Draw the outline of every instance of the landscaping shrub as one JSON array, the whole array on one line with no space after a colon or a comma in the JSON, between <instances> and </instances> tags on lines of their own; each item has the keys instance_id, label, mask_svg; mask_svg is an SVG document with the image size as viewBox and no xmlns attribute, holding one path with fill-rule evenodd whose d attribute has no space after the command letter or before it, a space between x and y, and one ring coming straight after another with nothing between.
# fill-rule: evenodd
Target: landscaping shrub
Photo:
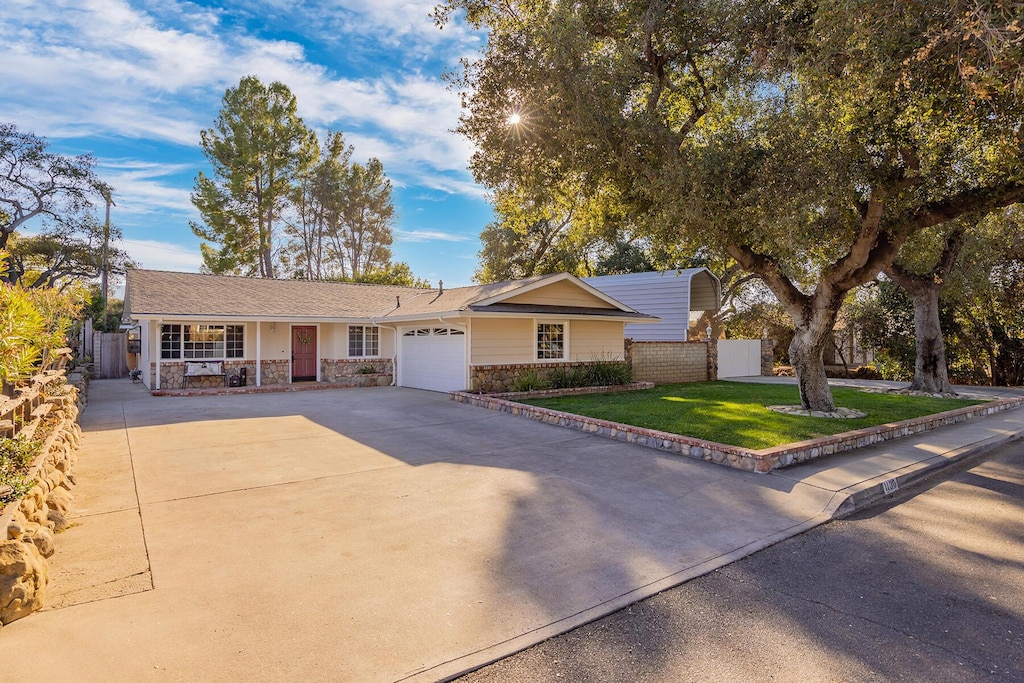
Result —
<instances>
[{"instance_id":1,"label":"landscaping shrub","mask_svg":"<svg viewBox=\"0 0 1024 683\"><path fill-rule=\"evenodd\" d=\"M584 367L585 386L609 386L630 384L631 380L631 365L625 361L596 361Z\"/></svg>"},{"instance_id":2,"label":"landscaping shrub","mask_svg":"<svg viewBox=\"0 0 1024 683\"><path fill-rule=\"evenodd\" d=\"M570 367L557 367L550 375L550 383L553 388L573 388L585 386L587 379L585 369L579 366L574 366Z\"/></svg>"},{"instance_id":3,"label":"landscaping shrub","mask_svg":"<svg viewBox=\"0 0 1024 683\"><path fill-rule=\"evenodd\" d=\"M549 388L549 382L539 374L536 369L529 369L518 376L513 383L513 390L517 392L535 391Z\"/></svg>"},{"instance_id":4,"label":"landscaping shrub","mask_svg":"<svg viewBox=\"0 0 1024 683\"><path fill-rule=\"evenodd\" d=\"M28 469L39 454L41 450L42 443L17 436L13 438L0 438L0 507L27 494L35 483L26 478Z\"/></svg>"}]
</instances>

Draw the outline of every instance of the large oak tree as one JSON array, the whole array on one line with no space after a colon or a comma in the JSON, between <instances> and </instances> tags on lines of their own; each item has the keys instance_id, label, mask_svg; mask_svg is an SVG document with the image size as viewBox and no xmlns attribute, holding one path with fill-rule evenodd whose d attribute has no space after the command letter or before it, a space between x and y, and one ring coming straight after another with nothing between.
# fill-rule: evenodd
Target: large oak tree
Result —
<instances>
[{"instance_id":1,"label":"large oak tree","mask_svg":"<svg viewBox=\"0 0 1024 683\"><path fill-rule=\"evenodd\" d=\"M77 232L88 218L87 210L92 206L92 202L112 190L95 175L96 160L90 155L68 156L50 152L48 141L32 133L21 131L12 123L0 123L0 249L4 248L15 232L25 227L47 221L55 231L65 234Z\"/></svg>"},{"instance_id":2,"label":"large oak tree","mask_svg":"<svg viewBox=\"0 0 1024 683\"><path fill-rule=\"evenodd\" d=\"M921 3L886 0L693 2L582 0L573 3L482 0L450 0L436 11L441 24L456 11L465 11L469 22L488 31L488 43L479 59L466 61L456 83L466 93L460 131L478 146L471 166L477 180L496 190L572 182L584 188L618 187L623 204L654 233L670 234L726 252L746 270L759 276L782 302L797 328L790 349L805 407L834 410L821 357L845 294L887 268L910 235L970 212L990 210L1024 200L1022 50L1018 4L1006 2Z\"/></svg>"}]
</instances>

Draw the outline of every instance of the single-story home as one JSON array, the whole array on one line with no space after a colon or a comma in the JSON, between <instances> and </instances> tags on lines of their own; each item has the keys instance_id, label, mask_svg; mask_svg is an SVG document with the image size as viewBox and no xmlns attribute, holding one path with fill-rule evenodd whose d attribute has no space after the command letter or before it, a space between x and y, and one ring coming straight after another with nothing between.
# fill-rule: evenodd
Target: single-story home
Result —
<instances>
[{"instance_id":1,"label":"single-story home","mask_svg":"<svg viewBox=\"0 0 1024 683\"><path fill-rule=\"evenodd\" d=\"M686 269L624 274L583 278L585 282L630 307L658 317L659 321L653 324L626 324L625 336L639 342L661 342L684 341L708 336L705 330L710 316L718 312L721 306L721 285L719 279L707 268Z\"/></svg>"},{"instance_id":2,"label":"single-story home","mask_svg":"<svg viewBox=\"0 0 1024 683\"><path fill-rule=\"evenodd\" d=\"M659 319L636 310L574 276L564 273L471 287L421 289L396 286L270 279L131 269L127 275L124 318L136 327L138 365L143 383L152 390L183 388L190 379L193 386L217 386L231 376L244 375L248 384L264 385L311 381L354 384L365 374L387 375L396 385L440 391L473 389L527 368L544 368L598 360L619 360L624 358L624 326L628 323L655 322Z\"/></svg>"}]
</instances>

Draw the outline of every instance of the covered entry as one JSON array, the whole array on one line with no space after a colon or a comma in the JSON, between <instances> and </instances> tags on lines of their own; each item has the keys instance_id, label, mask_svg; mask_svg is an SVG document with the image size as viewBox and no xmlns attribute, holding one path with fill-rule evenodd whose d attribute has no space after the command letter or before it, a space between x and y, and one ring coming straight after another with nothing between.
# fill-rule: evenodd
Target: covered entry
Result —
<instances>
[{"instance_id":1,"label":"covered entry","mask_svg":"<svg viewBox=\"0 0 1024 683\"><path fill-rule=\"evenodd\" d=\"M418 327L405 329L399 338L398 382L400 386L446 392L467 389L466 335L462 329L451 327Z\"/></svg>"}]
</instances>

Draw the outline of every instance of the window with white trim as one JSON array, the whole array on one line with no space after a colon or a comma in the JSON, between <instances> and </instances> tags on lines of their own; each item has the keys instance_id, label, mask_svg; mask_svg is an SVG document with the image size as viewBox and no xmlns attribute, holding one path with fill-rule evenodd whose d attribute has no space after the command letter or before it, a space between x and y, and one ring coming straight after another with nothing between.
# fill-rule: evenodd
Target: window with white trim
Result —
<instances>
[{"instance_id":1,"label":"window with white trim","mask_svg":"<svg viewBox=\"0 0 1024 683\"><path fill-rule=\"evenodd\" d=\"M244 357L244 325L190 324L163 324L161 328L160 359L223 359Z\"/></svg>"},{"instance_id":2,"label":"window with white trim","mask_svg":"<svg viewBox=\"0 0 1024 683\"><path fill-rule=\"evenodd\" d=\"M373 326L369 326L349 325L349 357L370 357L379 355L379 327Z\"/></svg>"},{"instance_id":3,"label":"window with white trim","mask_svg":"<svg viewBox=\"0 0 1024 683\"><path fill-rule=\"evenodd\" d=\"M537 323L536 352L538 360L565 360L565 325L561 323Z\"/></svg>"}]
</instances>

